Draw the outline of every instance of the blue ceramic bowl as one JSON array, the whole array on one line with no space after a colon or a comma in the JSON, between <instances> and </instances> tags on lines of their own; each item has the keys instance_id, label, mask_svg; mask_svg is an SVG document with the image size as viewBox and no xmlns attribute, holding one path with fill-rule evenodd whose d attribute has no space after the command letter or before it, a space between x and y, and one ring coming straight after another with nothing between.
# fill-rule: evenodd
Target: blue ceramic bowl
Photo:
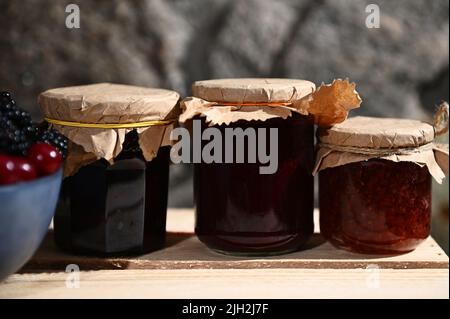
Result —
<instances>
[{"instance_id":1,"label":"blue ceramic bowl","mask_svg":"<svg viewBox=\"0 0 450 319\"><path fill-rule=\"evenodd\" d=\"M54 214L59 194L62 177L62 170L59 170L57 173L28 182L24 182L12 185L8 185L0 186L0 280L17 271L29 260L36 251L48 230L49 225Z\"/></svg>"}]
</instances>

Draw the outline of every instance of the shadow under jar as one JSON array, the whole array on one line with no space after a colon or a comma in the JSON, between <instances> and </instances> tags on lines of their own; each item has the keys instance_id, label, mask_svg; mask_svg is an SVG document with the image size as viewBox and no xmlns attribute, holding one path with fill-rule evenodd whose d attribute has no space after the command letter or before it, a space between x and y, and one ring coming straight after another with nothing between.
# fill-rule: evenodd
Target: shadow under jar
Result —
<instances>
[{"instance_id":1,"label":"shadow under jar","mask_svg":"<svg viewBox=\"0 0 450 319\"><path fill-rule=\"evenodd\" d=\"M146 161L139 147L136 131L131 131L126 136L122 151L115 159L114 164L110 165L103 159L83 167L75 174L64 179L61 192L60 201L54 220L54 231L56 244L63 249L78 253L107 255L122 254L135 254L149 252L163 247L165 242L166 217L168 190L169 158L169 147L160 148L156 157L150 161Z\"/></svg>"},{"instance_id":2,"label":"shadow under jar","mask_svg":"<svg viewBox=\"0 0 450 319\"><path fill-rule=\"evenodd\" d=\"M443 173L435 159L434 138L434 130L432 125L418 121L394 119L381 119L365 117L354 117L327 130L319 130L319 147L317 163L320 163L319 185L320 229L323 236L335 246L354 252L370 254L399 254L412 251L429 236L431 221L431 171L440 171L441 175L434 177L443 178Z\"/></svg>"},{"instance_id":3,"label":"shadow under jar","mask_svg":"<svg viewBox=\"0 0 450 319\"><path fill-rule=\"evenodd\" d=\"M255 129L257 141L261 133L258 129L266 129L265 134L275 127L278 131L278 168L274 174L260 174L261 163L249 163L247 156L244 163L205 163L195 164L194 186L196 213L196 233L200 240L210 248L222 253L241 255L272 255L296 251L309 239L313 232L313 177L311 173L314 157L313 143L314 127L306 117L299 115L285 120L277 118L264 121L240 121L227 125L215 125L225 138L227 128ZM249 148L247 139L244 148L246 154ZM256 152L259 153L259 146L256 144ZM223 138L222 145L226 144ZM268 144L266 150L270 149Z\"/></svg>"}]
</instances>

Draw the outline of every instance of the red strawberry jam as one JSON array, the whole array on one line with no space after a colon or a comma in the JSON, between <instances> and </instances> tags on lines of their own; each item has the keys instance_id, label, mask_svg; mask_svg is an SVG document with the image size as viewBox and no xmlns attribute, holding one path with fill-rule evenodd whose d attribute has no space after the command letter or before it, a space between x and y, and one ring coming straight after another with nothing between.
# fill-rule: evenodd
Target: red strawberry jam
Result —
<instances>
[{"instance_id":1,"label":"red strawberry jam","mask_svg":"<svg viewBox=\"0 0 450 319\"><path fill-rule=\"evenodd\" d=\"M396 162L379 159L371 159L367 161L348 164L338 167L323 169L319 177L320 215L320 229L324 237L337 247L357 252L373 254L394 254L403 253L413 250L429 236L431 216L431 176L426 166L422 167L410 162Z\"/></svg>"}]
</instances>

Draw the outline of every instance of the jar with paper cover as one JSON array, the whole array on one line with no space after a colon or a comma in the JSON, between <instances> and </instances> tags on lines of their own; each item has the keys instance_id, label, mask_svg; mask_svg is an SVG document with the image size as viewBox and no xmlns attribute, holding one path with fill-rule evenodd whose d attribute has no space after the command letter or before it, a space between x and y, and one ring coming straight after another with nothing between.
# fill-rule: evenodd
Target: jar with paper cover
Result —
<instances>
[{"instance_id":1,"label":"jar with paper cover","mask_svg":"<svg viewBox=\"0 0 450 319\"><path fill-rule=\"evenodd\" d=\"M192 130L194 170L194 192L196 211L196 233L201 241L210 248L221 253L248 256L281 254L297 250L307 241L313 232L313 195L314 191L312 171L314 159L314 123L326 125L344 120L349 109L359 106L360 101L353 84L341 80L317 90L312 82L293 79L226 79L202 81L193 83L193 97L186 98L181 102L182 113L179 120ZM346 103L338 103L338 91L349 98ZM339 117L334 117L338 112L332 112L341 107Z\"/></svg>"},{"instance_id":2,"label":"jar with paper cover","mask_svg":"<svg viewBox=\"0 0 450 319\"><path fill-rule=\"evenodd\" d=\"M448 124L439 123L431 124L415 120L363 117L356 117L327 129L318 130L319 147L316 163L315 172L319 172L320 229L324 237L337 247L356 252L371 254L397 254L412 251L429 236L431 220L431 181L433 177L440 184L448 170L448 146L434 143L435 136L447 130ZM445 113L448 120L448 106L440 111Z\"/></svg>"},{"instance_id":3,"label":"jar with paper cover","mask_svg":"<svg viewBox=\"0 0 450 319\"><path fill-rule=\"evenodd\" d=\"M114 84L103 83L91 85L52 89L42 93L39 97L39 102L48 124L69 138L69 153L64 165L65 176L61 193L59 206L54 219L54 232L56 243L60 248L71 252L103 256L112 255L139 254L160 248L164 245L165 234L169 164L170 132L176 123L179 112L178 101L180 96L173 91Z\"/></svg>"}]
</instances>

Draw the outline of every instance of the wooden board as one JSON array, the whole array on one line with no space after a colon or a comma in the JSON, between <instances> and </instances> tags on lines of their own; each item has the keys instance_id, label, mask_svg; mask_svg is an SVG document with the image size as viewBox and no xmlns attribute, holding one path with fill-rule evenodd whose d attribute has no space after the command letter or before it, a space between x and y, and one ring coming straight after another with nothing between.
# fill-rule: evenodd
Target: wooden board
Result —
<instances>
[{"instance_id":1,"label":"wooden board","mask_svg":"<svg viewBox=\"0 0 450 319\"><path fill-rule=\"evenodd\" d=\"M12 275L0 284L0 298L184 298L188 299L203 298L444 298L449 299L449 283L448 258L431 237L414 252L399 256L367 256L350 253L336 249L324 241L317 232L304 250L283 256L264 258L240 258L220 255L210 251L193 236L194 219L193 210L170 210L168 214L168 248L135 258L104 259L63 254L54 247L51 232L38 252L19 274ZM71 275L65 272L66 265L71 263L79 265L81 271L77 273L79 286L75 288L67 283Z\"/></svg>"},{"instance_id":2,"label":"wooden board","mask_svg":"<svg viewBox=\"0 0 450 319\"><path fill-rule=\"evenodd\" d=\"M84 271L80 273L79 288L67 288L66 283L68 275L64 272L31 274L18 274L11 276L4 282L0 284L0 298L171 298L193 299L198 298L299 298L449 298L449 284L448 269L382 269L376 274L363 269L194 269L177 270L114 270Z\"/></svg>"},{"instance_id":3,"label":"wooden board","mask_svg":"<svg viewBox=\"0 0 450 319\"><path fill-rule=\"evenodd\" d=\"M168 212L168 227L167 248L141 256L122 258L100 258L81 256L76 256L63 253L56 248L53 242L52 231L50 231L42 246L30 262L20 272L33 272L41 270L64 271L68 264L76 264L83 270L116 269L263 269L286 268L319 269L352 269L374 267L389 269L448 269L448 258L444 252L431 237L411 253L395 256L379 256L355 254L334 248L321 237L316 227L316 232L303 250L293 253L279 256L260 258L234 257L215 253L204 246L193 233L194 225L194 214L192 210L172 210ZM316 212L316 225L318 225Z\"/></svg>"}]
</instances>

